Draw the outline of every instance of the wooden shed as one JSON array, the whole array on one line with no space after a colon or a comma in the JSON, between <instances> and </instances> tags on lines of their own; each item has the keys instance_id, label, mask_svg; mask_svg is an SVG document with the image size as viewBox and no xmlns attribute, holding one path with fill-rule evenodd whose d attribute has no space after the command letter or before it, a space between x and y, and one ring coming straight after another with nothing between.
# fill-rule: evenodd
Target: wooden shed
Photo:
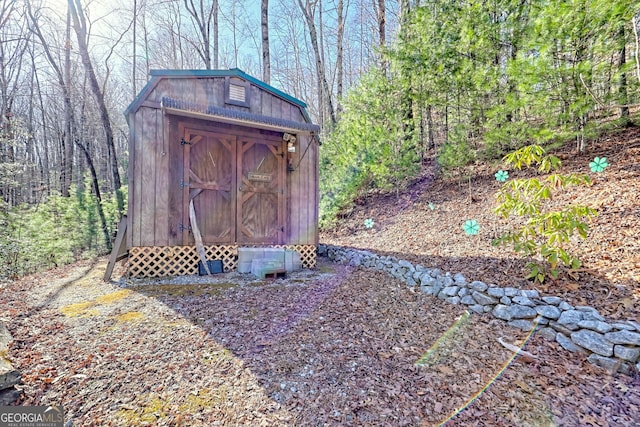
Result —
<instances>
[{"instance_id":1,"label":"wooden shed","mask_svg":"<svg viewBox=\"0 0 640 427\"><path fill-rule=\"evenodd\" d=\"M198 227L209 260L222 259L225 271L236 268L238 247L285 247L299 252L303 266L315 266L318 237L318 189L319 127L311 123L305 103L237 69L225 70L152 70L149 81L125 112L130 130L128 177L129 185L126 243L129 253L129 275L135 277L145 277L192 274L197 272L198 255L195 247L194 226Z\"/></svg>"}]
</instances>

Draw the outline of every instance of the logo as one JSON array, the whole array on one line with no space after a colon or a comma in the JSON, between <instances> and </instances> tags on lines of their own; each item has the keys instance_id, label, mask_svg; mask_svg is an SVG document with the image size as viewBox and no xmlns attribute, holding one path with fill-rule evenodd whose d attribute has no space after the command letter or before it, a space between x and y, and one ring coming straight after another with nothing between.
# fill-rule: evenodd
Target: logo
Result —
<instances>
[{"instance_id":1,"label":"logo","mask_svg":"<svg viewBox=\"0 0 640 427\"><path fill-rule=\"evenodd\" d=\"M63 427L64 419L64 414L62 406L0 406L0 427Z\"/></svg>"}]
</instances>

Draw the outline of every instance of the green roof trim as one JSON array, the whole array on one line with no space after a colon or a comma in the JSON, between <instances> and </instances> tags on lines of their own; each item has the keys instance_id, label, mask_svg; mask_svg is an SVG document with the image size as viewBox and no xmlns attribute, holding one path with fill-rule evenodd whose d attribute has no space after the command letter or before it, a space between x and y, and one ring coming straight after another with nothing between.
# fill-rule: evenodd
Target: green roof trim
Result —
<instances>
[{"instance_id":1,"label":"green roof trim","mask_svg":"<svg viewBox=\"0 0 640 427\"><path fill-rule=\"evenodd\" d=\"M305 118L310 124L311 121L306 110L307 106L304 102L252 76L237 68L209 70L184 70L180 69L168 70L150 70L151 79L149 81L124 112L125 116L137 108L138 106L161 78L182 77L199 77L203 78L210 77L236 77L241 78L287 101L300 107Z\"/></svg>"}]
</instances>

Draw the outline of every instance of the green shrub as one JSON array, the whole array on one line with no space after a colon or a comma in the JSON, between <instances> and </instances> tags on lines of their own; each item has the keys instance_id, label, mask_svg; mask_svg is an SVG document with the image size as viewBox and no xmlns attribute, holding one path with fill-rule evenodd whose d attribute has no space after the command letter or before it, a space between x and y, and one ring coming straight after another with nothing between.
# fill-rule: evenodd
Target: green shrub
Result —
<instances>
[{"instance_id":1,"label":"green shrub","mask_svg":"<svg viewBox=\"0 0 640 427\"><path fill-rule=\"evenodd\" d=\"M55 195L48 197L46 201L35 206L22 205L9 209L0 210L0 279L13 278L44 269L69 263L79 259L106 253L106 243L101 232L97 212L97 200L87 182L82 187L76 186L72 187L70 197ZM105 195L102 202L110 233L114 234L118 219L115 195ZM126 186L123 192L126 198Z\"/></svg>"},{"instance_id":2,"label":"green shrub","mask_svg":"<svg viewBox=\"0 0 640 427\"><path fill-rule=\"evenodd\" d=\"M581 265L580 260L566 250L566 246L572 236L576 234L583 239L587 238L588 226L586 220L597 215L597 211L589 207L580 205L568 205L557 211L545 211L545 204L552 198L555 191L576 185L588 185L592 182L588 176L575 174L565 175L554 173L542 178L515 179L505 182L496 195L498 206L494 209L497 214L507 219L512 216L521 217L520 225L491 242L495 245L512 245L516 252L535 259L527 264L529 274L527 278L542 282L547 275L558 278L560 263L576 271ZM529 145L506 155L503 160L508 165L521 169L536 166L540 173L547 173L560 168L561 162L557 157L550 155L539 145Z\"/></svg>"}]
</instances>

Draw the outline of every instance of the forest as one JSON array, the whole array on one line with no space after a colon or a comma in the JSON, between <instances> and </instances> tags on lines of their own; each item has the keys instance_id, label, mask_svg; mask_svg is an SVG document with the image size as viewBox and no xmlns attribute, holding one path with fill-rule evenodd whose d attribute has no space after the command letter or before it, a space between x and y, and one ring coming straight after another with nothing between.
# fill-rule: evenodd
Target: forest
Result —
<instances>
[{"instance_id":1,"label":"forest","mask_svg":"<svg viewBox=\"0 0 640 427\"><path fill-rule=\"evenodd\" d=\"M311 119L322 127L320 225L332 226L355 199L373 189L398 191L428 163L443 176L461 174L465 165L502 159L503 155L533 143L549 149L571 143L578 153L587 149L588 142L606 130L633 125L640 102L640 10L634 1L558 0L547 1L339 0L262 0L260 4L245 0L156 0L104 1L0 0L0 279L10 278L109 251L119 217L126 211L128 126L122 113L144 85L151 69L214 69L238 68L308 103Z\"/></svg>"}]
</instances>

